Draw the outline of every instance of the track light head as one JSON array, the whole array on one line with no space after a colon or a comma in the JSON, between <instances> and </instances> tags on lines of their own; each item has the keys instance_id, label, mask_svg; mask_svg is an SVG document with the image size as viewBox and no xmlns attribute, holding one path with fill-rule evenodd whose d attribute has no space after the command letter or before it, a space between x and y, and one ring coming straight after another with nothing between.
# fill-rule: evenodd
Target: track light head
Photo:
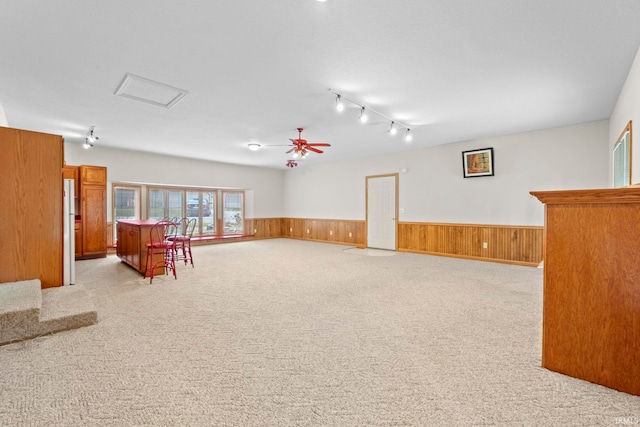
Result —
<instances>
[{"instance_id":1,"label":"track light head","mask_svg":"<svg viewBox=\"0 0 640 427\"><path fill-rule=\"evenodd\" d=\"M395 135L397 132L397 128L395 126L395 122L393 121L391 121L389 131L388 131L390 135Z\"/></svg>"},{"instance_id":2,"label":"track light head","mask_svg":"<svg viewBox=\"0 0 640 427\"><path fill-rule=\"evenodd\" d=\"M88 149L94 146L92 142L90 142L89 137L86 137L85 140L85 144L84 142L83 147L84 149Z\"/></svg>"},{"instance_id":3,"label":"track light head","mask_svg":"<svg viewBox=\"0 0 640 427\"><path fill-rule=\"evenodd\" d=\"M407 128L405 135L405 141L407 142L411 142L413 138L412 134L411 133L411 129Z\"/></svg>"},{"instance_id":4,"label":"track light head","mask_svg":"<svg viewBox=\"0 0 640 427\"><path fill-rule=\"evenodd\" d=\"M91 146L100 138L98 137L94 134L95 126L91 126L86 138L86 142Z\"/></svg>"},{"instance_id":5,"label":"track light head","mask_svg":"<svg viewBox=\"0 0 640 427\"><path fill-rule=\"evenodd\" d=\"M342 102L341 96L342 95L338 94L336 96L336 109L338 112L342 112L344 109L344 105Z\"/></svg>"},{"instance_id":6,"label":"track light head","mask_svg":"<svg viewBox=\"0 0 640 427\"><path fill-rule=\"evenodd\" d=\"M362 108L361 106L361 111L359 119L360 122L364 124L365 123L368 121L368 116L366 113L364 105Z\"/></svg>"}]
</instances>

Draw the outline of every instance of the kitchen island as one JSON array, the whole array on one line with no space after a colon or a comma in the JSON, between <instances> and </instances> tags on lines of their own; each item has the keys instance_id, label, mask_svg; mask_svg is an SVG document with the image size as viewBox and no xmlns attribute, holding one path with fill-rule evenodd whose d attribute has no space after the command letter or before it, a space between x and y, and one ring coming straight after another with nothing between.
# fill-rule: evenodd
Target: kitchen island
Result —
<instances>
[{"instance_id":1,"label":"kitchen island","mask_svg":"<svg viewBox=\"0 0 640 427\"><path fill-rule=\"evenodd\" d=\"M146 246L150 241L150 231L152 226L156 224L159 220L118 220L117 225L117 247L116 252L118 257L125 263L138 271L144 275L146 268L146 258L147 250ZM154 274L155 276L164 274L164 268L161 266L155 269ZM161 260L160 256L155 256L153 260L154 263Z\"/></svg>"}]
</instances>

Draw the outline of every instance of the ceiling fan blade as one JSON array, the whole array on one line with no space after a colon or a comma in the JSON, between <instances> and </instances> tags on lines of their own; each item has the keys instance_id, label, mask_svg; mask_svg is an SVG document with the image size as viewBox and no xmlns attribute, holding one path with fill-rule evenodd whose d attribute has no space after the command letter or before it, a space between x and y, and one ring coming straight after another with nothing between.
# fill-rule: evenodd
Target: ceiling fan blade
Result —
<instances>
[{"instance_id":1,"label":"ceiling fan blade","mask_svg":"<svg viewBox=\"0 0 640 427\"><path fill-rule=\"evenodd\" d=\"M323 152L323 151L308 145L306 148L310 151L311 151L322 154Z\"/></svg>"},{"instance_id":2,"label":"ceiling fan blade","mask_svg":"<svg viewBox=\"0 0 640 427\"><path fill-rule=\"evenodd\" d=\"M291 148L290 150L286 151L286 154L288 154L292 152L297 148L295 147Z\"/></svg>"},{"instance_id":3,"label":"ceiling fan blade","mask_svg":"<svg viewBox=\"0 0 640 427\"><path fill-rule=\"evenodd\" d=\"M327 143L310 143L306 145L311 146L321 146L330 147L331 145Z\"/></svg>"}]
</instances>

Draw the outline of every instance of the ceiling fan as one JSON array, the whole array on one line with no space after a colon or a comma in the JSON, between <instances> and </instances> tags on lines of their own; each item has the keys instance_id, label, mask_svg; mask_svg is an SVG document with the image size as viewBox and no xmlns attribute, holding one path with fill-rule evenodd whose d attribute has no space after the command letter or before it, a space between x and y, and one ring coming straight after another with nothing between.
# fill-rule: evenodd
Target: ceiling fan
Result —
<instances>
[{"instance_id":1,"label":"ceiling fan","mask_svg":"<svg viewBox=\"0 0 640 427\"><path fill-rule=\"evenodd\" d=\"M296 139L290 139L293 144L293 148L286 152L287 154L292 153L294 158L299 157L297 156L304 157L310 152L313 152L321 154L324 152L316 147L330 147L331 145L327 143L309 143L308 141L301 138L301 132L305 129L301 128L297 128L300 136Z\"/></svg>"}]
</instances>

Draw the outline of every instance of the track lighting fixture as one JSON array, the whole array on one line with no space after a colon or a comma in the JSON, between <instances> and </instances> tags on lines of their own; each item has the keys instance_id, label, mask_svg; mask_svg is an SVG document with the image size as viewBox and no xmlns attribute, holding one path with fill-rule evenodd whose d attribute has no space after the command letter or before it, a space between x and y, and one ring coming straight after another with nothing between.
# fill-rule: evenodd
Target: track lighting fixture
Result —
<instances>
[{"instance_id":1,"label":"track lighting fixture","mask_svg":"<svg viewBox=\"0 0 640 427\"><path fill-rule=\"evenodd\" d=\"M359 120L362 123L366 123L368 120L368 116L366 113L364 105L363 107L362 105Z\"/></svg>"},{"instance_id":2,"label":"track lighting fixture","mask_svg":"<svg viewBox=\"0 0 640 427\"><path fill-rule=\"evenodd\" d=\"M393 121L391 121L389 130L388 131L390 135L395 135L397 132L397 128L395 126L395 122Z\"/></svg>"},{"instance_id":3,"label":"track lighting fixture","mask_svg":"<svg viewBox=\"0 0 640 427\"><path fill-rule=\"evenodd\" d=\"M345 107L343 101L346 100L360 108L360 112L359 121L364 124L368 122L369 117L368 113L372 113L381 118L390 122L390 126L388 132L390 135L394 135L398 132L398 128L406 130L404 138L406 142L412 141L413 137L411 130L407 124L399 122L388 117L370 108L365 107L363 104L347 97L331 89L327 89L336 96L336 111L343 111Z\"/></svg>"},{"instance_id":4,"label":"track lighting fixture","mask_svg":"<svg viewBox=\"0 0 640 427\"><path fill-rule=\"evenodd\" d=\"M405 141L408 142L412 141L413 137L411 133L411 129L407 128L405 135Z\"/></svg>"},{"instance_id":5,"label":"track lighting fixture","mask_svg":"<svg viewBox=\"0 0 640 427\"><path fill-rule=\"evenodd\" d=\"M85 142L82 146L86 149L92 148L94 144L100 138L94 134L95 126L92 126L87 134L85 138Z\"/></svg>"}]
</instances>

